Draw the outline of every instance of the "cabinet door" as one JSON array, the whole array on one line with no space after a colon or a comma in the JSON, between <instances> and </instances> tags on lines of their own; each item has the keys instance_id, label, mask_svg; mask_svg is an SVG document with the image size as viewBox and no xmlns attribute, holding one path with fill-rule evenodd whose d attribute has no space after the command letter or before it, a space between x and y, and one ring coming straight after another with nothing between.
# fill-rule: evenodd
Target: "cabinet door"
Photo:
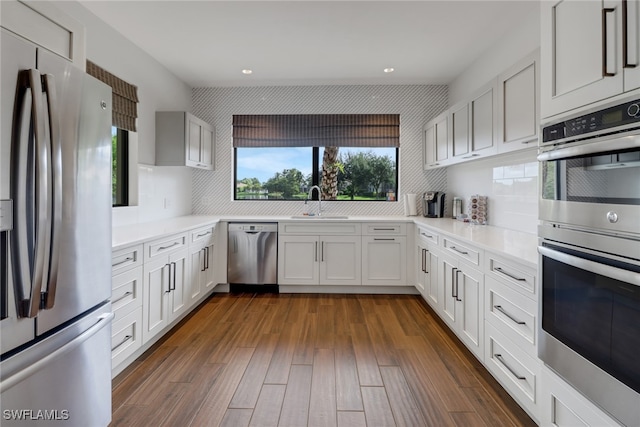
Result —
<instances>
[{"instance_id":1,"label":"cabinet door","mask_svg":"<svg viewBox=\"0 0 640 427\"><path fill-rule=\"evenodd\" d=\"M435 147L435 156L436 162L441 163L447 161L450 157L449 143L448 130L448 115L444 115L442 118L435 123L435 136L436 140Z\"/></svg>"},{"instance_id":2,"label":"cabinet door","mask_svg":"<svg viewBox=\"0 0 640 427\"><path fill-rule=\"evenodd\" d=\"M169 260L171 267L171 291L169 294L169 323L186 311L190 299L189 294L190 288L189 279L190 277L187 265L188 253L186 249L171 253Z\"/></svg>"},{"instance_id":3,"label":"cabinet door","mask_svg":"<svg viewBox=\"0 0 640 427\"><path fill-rule=\"evenodd\" d=\"M496 120L497 116L496 91L495 78L491 83L483 88L479 92L470 102L470 124L471 130L470 134L471 156L484 155L492 154L496 152Z\"/></svg>"},{"instance_id":4,"label":"cabinet door","mask_svg":"<svg viewBox=\"0 0 640 427\"><path fill-rule=\"evenodd\" d=\"M214 130L206 126L202 126L202 137L200 163L206 166L210 169L213 169L214 161L214 147L215 139Z\"/></svg>"},{"instance_id":5,"label":"cabinet door","mask_svg":"<svg viewBox=\"0 0 640 427\"><path fill-rule=\"evenodd\" d=\"M406 236L400 236L388 237L386 236L363 236L362 239L363 246L362 251L362 285L401 286L406 285Z\"/></svg>"},{"instance_id":6,"label":"cabinet door","mask_svg":"<svg viewBox=\"0 0 640 427\"><path fill-rule=\"evenodd\" d=\"M461 266L454 274L456 277L454 278L456 291L457 316L456 320L458 333L461 339L466 345L480 360L484 360L484 316L483 311L484 281L483 274L479 271L465 266Z\"/></svg>"},{"instance_id":7,"label":"cabinet door","mask_svg":"<svg viewBox=\"0 0 640 427\"><path fill-rule=\"evenodd\" d=\"M457 315L456 311L457 307L455 293L455 273L457 270L458 261L445 254L441 254L438 266L438 280L440 289L438 294L442 295L441 310L440 315L450 327L455 330L455 326Z\"/></svg>"},{"instance_id":8,"label":"cabinet door","mask_svg":"<svg viewBox=\"0 0 640 427\"><path fill-rule=\"evenodd\" d=\"M505 152L523 149L537 142L539 125L539 49L531 54L508 69L498 77L499 121L499 137L498 152Z\"/></svg>"},{"instance_id":9,"label":"cabinet door","mask_svg":"<svg viewBox=\"0 0 640 427\"><path fill-rule=\"evenodd\" d=\"M188 140L186 148L187 152L187 165L192 166L197 166L201 161L202 125L189 115L187 115L187 124Z\"/></svg>"},{"instance_id":10,"label":"cabinet door","mask_svg":"<svg viewBox=\"0 0 640 427\"><path fill-rule=\"evenodd\" d=\"M204 284L206 273L206 252L205 248L198 245L189 249L189 253L190 263L189 261L190 279L188 283L188 290L187 292L189 300L189 305L194 304L200 297L204 288Z\"/></svg>"},{"instance_id":11,"label":"cabinet door","mask_svg":"<svg viewBox=\"0 0 640 427\"><path fill-rule=\"evenodd\" d=\"M214 244L211 243L204 248L204 259L206 264L203 279L201 286L204 293L212 289L217 284L213 266L215 257L214 256Z\"/></svg>"},{"instance_id":12,"label":"cabinet door","mask_svg":"<svg viewBox=\"0 0 640 427\"><path fill-rule=\"evenodd\" d=\"M165 256L164 258L145 263L144 268L143 311L143 343L146 343L151 338L162 330L168 323L168 312L167 308L168 298L168 294L170 290L169 281L169 267L168 260Z\"/></svg>"},{"instance_id":13,"label":"cabinet door","mask_svg":"<svg viewBox=\"0 0 640 427\"><path fill-rule=\"evenodd\" d=\"M622 5L627 8L623 19L626 19L626 24L622 29L626 28L626 33L622 35L625 38L623 42L623 56L624 78L624 90L627 91L640 88L640 0L628 0Z\"/></svg>"},{"instance_id":14,"label":"cabinet door","mask_svg":"<svg viewBox=\"0 0 640 427\"><path fill-rule=\"evenodd\" d=\"M317 285L319 282L319 238L316 236L283 236L279 236L278 259L278 283L289 285Z\"/></svg>"},{"instance_id":15,"label":"cabinet door","mask_svg":"<svg viewBox=\"0 0 640 427\"><path fill-rule=\"evenodd\" d=\"M542 3L541 30L542 87L543 117L549 117L621 93L623 89L623 73L620 60L621 54L621 11L620 2L611 0L590 1L562 0L564 1Z\"/></svg>"},{"instance_id":16,"label":"cabinet door","mask_svg":"<svg viewBox=\"0 0 640 427\"><path fill-rule=\"evenodd\" d=\"M361 272L362 268L361 261L361 236L322 236L320 239L320 284L327 285L361 285Z\"/></svg>"},{"instance_id":17,"label":"cabinet door","mask_svg":"<svg viewBox=\"0 0 640 427\"><path fill-rule=\"evenodd\" d=\"M443 289L438 280L439 257L439 253L428 247L427 248L425 263L426 270L425 289L425 295L427 300L433 308L437 311L441 310L442 301L444 296L442 293Z\"/></svg>"},{"instance_id":18,"label":"cabinet door","mask_svg":"<svg viewBox=\"0 0 640 427\"><path fill-rule=\"evenodd\" d=\"M436 166L436 128L435 123L431 125L426 127L424 131L423 152L423 167L425 170L430 168Z\"/></svg>"},{"instance_id":19,"label":"cabinet door","mask_svg":"<svg viewBox=\"0 0 640 427\"><path fill-rule=\"evenodd\" d=\"M427 300L427 284L428 276L427 274L428 268L426 265L427 252L426 245L418 239L418 242L415 248L415 266L416 282L415 286L416 288L427 302L431 302Z\"/></svg>"},{"instance_id":20,"label":"cabinet door","mask_svg":"<svg viewBox=\"0 0 640 427\"><path fill-rule=\"evenodd\" d=\"M455 158L460 158L469 154L470 149L469 136L469 104L465 102L465 103L452 108L451 111L451 138L452 156Z\"/></svg>"}]
</instances>

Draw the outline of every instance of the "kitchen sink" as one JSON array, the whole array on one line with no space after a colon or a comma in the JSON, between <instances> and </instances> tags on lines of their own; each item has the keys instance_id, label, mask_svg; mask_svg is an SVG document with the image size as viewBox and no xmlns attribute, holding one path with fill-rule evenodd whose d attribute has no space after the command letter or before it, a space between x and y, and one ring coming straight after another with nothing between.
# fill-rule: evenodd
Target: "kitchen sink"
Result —
<instances>
[{"instance_id":1,"label":"kitchen sink","mask_svg":"<svg viewBox=\"0 0 640 427\"><path fill-rule=\"evenodd\" d=\"M348 216L328 215L316 216L318 215L295 215L290 217L293 219L310 219L323 220L344 219L348 219L349 217Z\"/></svg>"}]
</instances>

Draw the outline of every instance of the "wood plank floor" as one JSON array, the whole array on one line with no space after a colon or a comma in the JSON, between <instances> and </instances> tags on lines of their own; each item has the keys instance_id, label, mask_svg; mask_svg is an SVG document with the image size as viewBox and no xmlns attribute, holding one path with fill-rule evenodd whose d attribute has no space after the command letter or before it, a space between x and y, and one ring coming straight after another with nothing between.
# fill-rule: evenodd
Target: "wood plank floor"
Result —
<instances>
[{"instance_id":1,"label":"wood plank floor","mask_svg":"<svg viewBox=\"0 0 640 427\"><path fill-rule=\"evenodd\" d=\"M485 369L442 324L419 296L258 294L215 294L113 380L113 426L295 426L535 426L533 422L493 379Z\"/></svg>"}]
</instances>

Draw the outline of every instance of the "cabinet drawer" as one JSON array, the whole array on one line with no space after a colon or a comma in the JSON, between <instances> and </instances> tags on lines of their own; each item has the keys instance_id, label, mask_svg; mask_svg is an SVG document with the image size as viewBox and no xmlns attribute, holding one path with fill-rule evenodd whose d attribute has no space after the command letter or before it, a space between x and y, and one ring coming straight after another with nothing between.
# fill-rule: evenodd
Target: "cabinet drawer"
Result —
<instances>
[{"instance_id":1,"label":"cabinet drawer","mask_svg":"<svg viewBox=\"0 0 640 427\"><path fill-rule=\"evenodd\" d=\"M320 219L309 219L308 222L303 223L299 222L283 222L279 223L279 234L284 235L288 234L321 235L361 235L361 224L356 222L335 222L335 220L328 220L324 221ZM313 224L307 223L309 222L313 222Z\"/></svg>"},{"instance_id":2,"label":"cabinet drawer","mask_svg":"<svg viewBox=\"0 0 640 427\"><path fill-rule=\"evenodd\" d=\"M190 233L190 244L199 243L213 243L213 241L215 230L215 225L211 225L206 227L200 228L196 230L192 230Z\"/></svg>"},{"instance_id":3,"label":"cabinet drawer","mask_svg":"<svg viewBox=\"0 0 640 427\"><path fill-rule=\"evenodd\" d=\"M485 365L492 374L505 388L514 399L535 419L539 418L538 400L540 371L540 362L527 354L498 331L488 322L485 326Z\"/></svg>"},{"instance_id":4,"label":"cabinet drawer","mask_svg":"<svg viewBox=\"0 0 640 427\"><path fill-rule=\"evenodd\" d=\"M486 296L485 298L486 304L485 317L492 325L522 348L532 357L537 357L536 338L536 328L537 306L536 302L513 290L491 277L485 277Z\"/></svg>"},{"instance_id":5,"label":"cabinet drawer","mask_svg":"<svg viewBox=\"0 0 640 427\"><path fill-rule=\"evenodd\" d=\"M495 278L515 289L526 294L530 297L536 299L536 273L528 267L511 260L507 260L492 253L487 253L486 260L485 271L487 275Z\"/></svg>"},{"instance_id":6,"label":"cabinet drawer","mask_svg":"<svg viewBox=\"0 0 640 427\"><path fill-rule=\"evenodd\" d=\"M112 342L111 346L112 364L112 369L124 361L137 350L142 346L142 310L141 308L116 321L112 325Z\"/></svg>"},{"instance_id":7,"label":"cabinet drawer","mask_svg":"<svg viewBox=\"0 0 640 427\"><path fill-rule=\"evenodd\" d=\"M423 239L424 239L430 243L433 243L434 245L438 245L440 237L438 233L436 233L431 230L426 228L418 227L418 236Z\"/></svg>"},{"instance_id":8,"label":"cabinet drawer","mask_svg":"<svg viewBox=\"0 0 640 427\"><path fill-rule=\"evenodd\" d=\"M163 238L150 243L145 243L144 247L145 249L144 253L145 255L144 262L153 259L158 256L183 248L187 245L187 234L181 234L179 235L174 235Z\"/></svg>"},{"instance_id":9,"label":"cabinet drawer","mask_svg":"<svg viewBox=\"0 0 640 427\"><path fill-rule=\"evenodd\" d=\"M142 265L143 244L133 246L116 250L112 252L112 275L115 275Z\"/></svg>"},{"instance_id":10,"label":"cabinet drawer","mask_svg":"<svg viewBox=\"0 0 640 427\"><path fill-rule=\"evenodd\" d=\"M365 223L361 225L363 227L362 231L363 235L406 235L406 224L402 223Z\"/></svg>"},{"instance_id":11,"label":"cabinet drawer","mask_svg":"<svg viewBox=\"0 0 640 427\"><path fill-rule=\"evenodd\" d=\"M458 258L469 262L474 265L480 265L480 256L481 252L466 245L460 244L459 242L452 240L448 238L443 238L443 244L444 248L450 253L455 254Z\"/></svg>"},{"instance_id":12,"label":"cabinet drawer","mask_svg":"<svg viewBox=\"0 0 640 427\"><path fill-rule=\"evenodd\" d=\"M112 308L115 315L114 322L118 321L121 317L142 306L143 267L140 266L134 269L124 272L113 277L112 282Z\"/></svg>"}]
</instances>

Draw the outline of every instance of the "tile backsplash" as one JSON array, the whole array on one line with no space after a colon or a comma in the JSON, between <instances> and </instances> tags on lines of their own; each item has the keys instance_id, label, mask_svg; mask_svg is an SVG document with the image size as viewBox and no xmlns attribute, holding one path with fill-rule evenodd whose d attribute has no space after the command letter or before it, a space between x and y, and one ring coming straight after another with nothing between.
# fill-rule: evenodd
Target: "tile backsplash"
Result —
<instances>
[{"instance_id":1,"label":"tile backsplash","mask_svg":"<svg viewBox=\"0 0 640 427\"><path fill-rule=\"evenodd\" d=\"M471 194L479 194L488 196L488 224L506 228L535 234L537 230L538 218L538 163L536 158L537 152L533 149L523 151L448 167L448 203L456 196L463 198L463 212L467 211L467 200Z\"/></svg>"}]
</instances>

